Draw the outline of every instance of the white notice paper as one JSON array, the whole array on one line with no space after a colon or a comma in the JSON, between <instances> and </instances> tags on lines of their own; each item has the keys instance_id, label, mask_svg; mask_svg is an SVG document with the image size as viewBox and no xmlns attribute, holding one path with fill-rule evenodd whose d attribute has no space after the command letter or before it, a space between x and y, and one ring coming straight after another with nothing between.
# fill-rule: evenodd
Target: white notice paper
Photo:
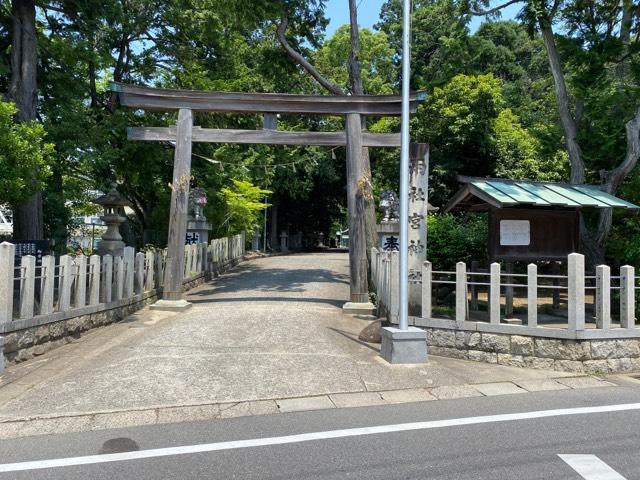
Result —
<instances>
[{"instance_id":1,"label":"white notice paper","mask_svg":"<svg viewBox=\"0 0 640 480\"><path fill-rule=\"evenodd\" d=\"M527 220L500 220L500 245L507 246L526 246L530 245L530 222Z\"/></svg>"}]
</instances>

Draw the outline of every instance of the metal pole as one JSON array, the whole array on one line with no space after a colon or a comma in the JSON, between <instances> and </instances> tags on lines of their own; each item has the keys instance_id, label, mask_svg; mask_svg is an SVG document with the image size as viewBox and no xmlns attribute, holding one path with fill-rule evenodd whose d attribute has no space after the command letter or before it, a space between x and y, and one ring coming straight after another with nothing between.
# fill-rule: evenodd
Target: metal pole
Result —
<instances>
[{"instance_id":1,"label":"metal pole","mask_svg":"<svg viewBox=\"0 0 640 480\"><path fill-rule=\"evenodd\" d=\"M408 211L409 189L409 151L410 105L409 101L410 87L410 32L411 0L404 0L403 9L403 33L402 38L403 44L402 67L402 106L401 129L401 153L400 176L400 244L399 287L399 329L408 331Z\"/></svg>"}]
</instances>

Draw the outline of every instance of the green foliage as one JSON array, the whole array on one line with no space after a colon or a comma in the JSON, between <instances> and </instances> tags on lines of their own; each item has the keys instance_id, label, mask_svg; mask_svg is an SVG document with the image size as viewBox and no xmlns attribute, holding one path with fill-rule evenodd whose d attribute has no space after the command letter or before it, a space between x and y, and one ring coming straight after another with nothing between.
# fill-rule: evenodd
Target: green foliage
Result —
<instances>
[{"instance_id":1,"label":"green foliage","mask_svg":"<svg viewBox=\"0 0 640 480\"><path fill-rule=\"evenodd\" d=\"M250 234L254 231L260 217L260 212L264 211L265 205L264 200L265 196L271 194L271 191L262 189L246 181L238 180L233 180L233 186L221 188L220 195L224 200L226 208L226 212L225 219L222 226L228 235L232 235L244 231Z\"/></svg>"},{"instance_id":2,"label":"green foliage","mask_svg":"<svg viewBox=\"0 0 640 480\"><path fill-rule=\"evenodd\" d=\"M396 72L393 62L393 51L389 45L387 35L383 32L374 32L365 28L360 28L360 53L359 58L362 69L363 88L366 94L392 94L395 90L394 80ZM349 84L348 71L346 67L350 53L350 25L342 25L324 44L314 55L314 64L320 71L338 85L347 91Z\"/></svg>"},{"instance_id":3,"label":"green foliage","mask_svg":"<svg viewBox=\"0 0 640 480\"><path fill-rule=\"evenodd\" d=\"M431 143L431 188L434 192L431 198L436 205L443 205L457 188L456 175L460 174L480 176L485 176L492 173L495 160L490 139L495 121L504 105L499 80L489 73L488 75L457 75L442 87L436 87L419 110L413 122L413 131L417 141Z\"/></svg>"},{"instance_id":4,"label":"green foliage","mask_svg":"<svg viewBox=\"0 0 640 480\"><path fill-rule=\"evenodd\" d=\"M518 117L508 108L500 112L494 122L493 129L492 142L496 157L495 176L514 179L524 179L550 181L562 181L568 174L567 169L568 161L565 155L550 158L543 156L540 141L530 132L521 125Z\"/></svg>"},{"instance_id":5,"label":"green foliage","mask_svg":"<svg viewBox=\"0 0 640 480\"><path fill-rule=\"evenodd\" d=\"M22 123L12 121L17 109L13 103L0 101L0 203L18 204L29 198L34 193L42 189L43 183L50 174L49 163L54 150L53 144L45 142L46 133L42 124L35 122Z\"/></svg>"},{"instance_id":6,"label":"green foliage","mask_svg":"<svg viewBox=\"0 0 640 480\"><path fill-rule=\"evenodd\" d=\"M470 265L472 260L482 261L487 258L488 226L486 215L476 214L458 215L448 214L428 215L427 239L428 255L434 269L455 270L455 263L461 261Z\"/></svg>"},{"instance_id":7,"label":"green foliage","mask_svg":"<svg viewBox=\"0 0 640 480\"><path fill-rule=\"evenodd\" d=\"M615 225L608 240L607 247L608 255L613 264L623 265L624 264L640 267L640 223L634 218L625 218Z\"/></svg>"}]
</instances>

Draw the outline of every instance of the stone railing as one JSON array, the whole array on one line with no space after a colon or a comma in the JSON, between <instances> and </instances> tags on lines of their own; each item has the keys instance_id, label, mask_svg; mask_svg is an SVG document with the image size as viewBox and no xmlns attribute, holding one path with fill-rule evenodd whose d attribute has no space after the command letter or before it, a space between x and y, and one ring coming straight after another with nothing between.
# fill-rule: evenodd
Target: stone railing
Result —
<instances>
[{"instance_id":1,"label":"stone railing","mask_svg":"<svg viewBox=\"0 0 640 480\"><path fill-rule=\"evenodd\" d=\"M47 343L64 343L64 338L96 326L118 320L149 303L155 301L162 289L166 250L152 250L136 253L134 248L126 247L122 256L98 255L87 256L81 255L43 256L40 265L36 265L36 257L27 255L15 262L15 245L5 242L0 245L0 349L11 360L25 360L28 354L19 355L20 351L31 348L33 355L53 347L34 349L33 347ZM245 253L244 233L236 236L212 240L209 244L186 245L184 249L185 262L184 283L186 290L203 281L207 275L216 275L239 261ZM2 359L0 354L0 370L2 367Z\"/></svg>"},{"instance_id":2,"label":"stone railing","mask_svg":"<svg viewBox=\"0 0 640 480\"><path fill-rule=\"evenodd\" d=\"M503 272L499 263L492 263L486 272L468 271L464 262L458 262L455 271L435 271L429 262L424 262L421 272L413 272L409 277L410 289L419 289L420 304L409 319L409 324L427 329L431 353L519 366L534 366L576 371L623 371L640 369L640 328L636 327L635 308L636 277L633 266L621 266L619 275L613 276L608 266L598 266L594 275L585 275L584 255L573 253L568 256L566 275L540 274L535 264L528 264L526 273ZM379 313L388 317L393 324L397 322L398 304L399 252L381 252L374 248L372 255L372 277L378 300Z\"/></svg>"}]
</instances>

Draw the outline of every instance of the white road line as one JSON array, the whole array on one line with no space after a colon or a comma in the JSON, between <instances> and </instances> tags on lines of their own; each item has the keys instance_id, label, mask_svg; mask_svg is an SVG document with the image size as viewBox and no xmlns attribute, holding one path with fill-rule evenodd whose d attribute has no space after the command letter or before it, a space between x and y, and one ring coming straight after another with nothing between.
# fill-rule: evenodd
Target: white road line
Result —
<instances>
[{"instance_id":1,"label":"white road line","mask_svg":"<svg viewBox=\"0 0 640 480\"><path fill-rule=\"evenodd\" d=\"M537 411L430 421L325 431L283 436L173 447L109 454L33 461L5 464L0 464L0 472L10 472L124 461L168 456L277 445L369 435L470 425L576 415L640 410L640 403L624 404Z\"/></svg>"},{"instance_id":2,"label":"white road line","mask_svg":"<svg viewBox=\"0 0 640 480\"><path fill-rule=\"evenodd\" d=\"M610 467L596 456L595 455L575 454L562 454L558 456L586 480L627 480Z\"/></svg>"}]
</instances>

